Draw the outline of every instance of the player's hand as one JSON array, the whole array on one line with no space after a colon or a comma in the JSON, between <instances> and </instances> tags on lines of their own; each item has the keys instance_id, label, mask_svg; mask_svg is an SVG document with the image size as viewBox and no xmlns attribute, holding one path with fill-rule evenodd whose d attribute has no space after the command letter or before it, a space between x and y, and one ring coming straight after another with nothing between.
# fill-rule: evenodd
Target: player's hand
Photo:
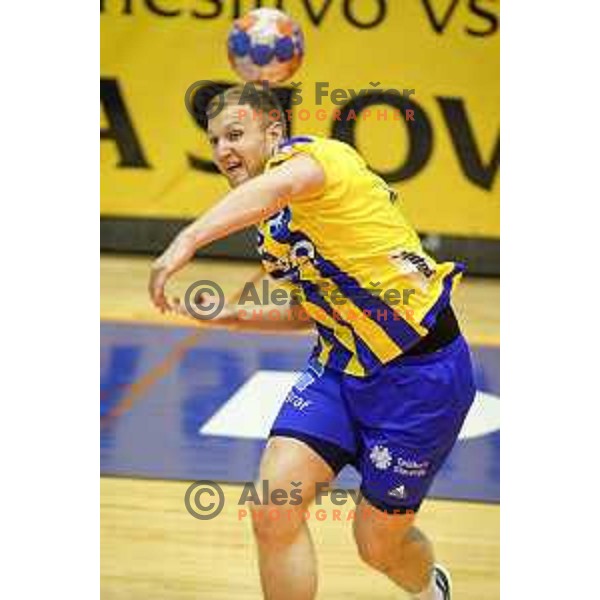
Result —
<instances>
[{"instance_id":1,"label":"player's hand","mask_svg":"<svg viewBox=\"0 0 600 600\"><path fill-rule=\"evenodd\" d=\"M181 316L190 317L198 320L197 315L203 311L198 307L203 307L210 300L198 294L193 305L189 307L177 297L174 297L172 301L173 311ZM238 314L236 305L226 304L219 313L213 316L209 319L203 321L203 325L207 326L212 324L225 325L232 325L238 323ZM213 306L211 302L209 306Z\"/></svg>"},{"instance_id":2,"label":"player's hand","mask_svg":"<svg viewBox=\"0 0 600 600\"><path fill-rule=\"evenodd\" d=\"M162 313L172 311L173 307L169 302L165 294L165 287L170 275L170 273L162 263L160 259L158 259L152 264L148 288L149 294L153 303Z\"/></svg>"}]
</instances>

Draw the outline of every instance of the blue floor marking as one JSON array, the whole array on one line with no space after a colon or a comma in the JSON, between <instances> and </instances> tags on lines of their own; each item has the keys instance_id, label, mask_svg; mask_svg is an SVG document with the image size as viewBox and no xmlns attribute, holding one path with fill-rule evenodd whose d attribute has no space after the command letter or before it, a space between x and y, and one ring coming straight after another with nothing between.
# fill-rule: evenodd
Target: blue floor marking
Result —
<instances>
[{"instance_id":1,"label":"blue floor marking","mask_svg":"<svg viewBox=\"0 0 600 600\"><path fill-rule=\"evenodd\" d=\"M302 371L313 343L310 336L268 335L215 331L202 332L191 346L148 387L139 391L134 384L168 357L176 347L198 331L194 328L110 322L101 323L101 474L186 480L209 479L230 482L248 481L255 478L264 440L198 434L199 430L253 374L260 370L281 371ZM499 502L499 430L482 436L459 441L436 479L430 494L435 497ZM477 389L499 396L499 348L494 346L477 346L473 348ZM339 477L340 485L356 485L358 478L354 471L347 467ZM131 408L118 416L111 416L127 398L133 398Z\"/></svg>"}]
</instances>

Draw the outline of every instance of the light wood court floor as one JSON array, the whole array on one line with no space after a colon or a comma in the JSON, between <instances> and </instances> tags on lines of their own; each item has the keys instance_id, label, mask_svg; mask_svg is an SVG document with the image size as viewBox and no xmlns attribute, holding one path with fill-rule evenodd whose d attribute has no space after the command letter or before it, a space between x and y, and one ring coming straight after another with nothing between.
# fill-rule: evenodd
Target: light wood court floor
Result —
<instances>
[{"instance_id":1,"label":"light wood court floor","mask_svg":"<svg viewBox=\"0 0 600 600\"><path fill-rule=\"evenodd\" d=\"M237 501L243 488L233 485L223 485L226 500L223 512L211 521L200 521L190 516L184 505L184 494L190 482L150 480L103 477L101 481L101 595L102 599L153 600L189 600L193 599L226 600L257 600L261 598L254 546L249 518L239 518ZM452 570L455 586L454 600L495 600L499 598L499 506L464 502L431 500L424 503L418 523L434 539L438 559ZM313 506L309 523L314 536L319 560L320 600L383 600L404 597L386 578L360 563L352 538L351 521L333 521L331 504L326 499L322 508L328 512L325 520L316 521ZM154 312L147 298L146 283L150 259L106 256L101 259L101 315L103 319L151 322L189 323L172 317L167 320ZM459 288L455 303L467 338L476 343L499 343L499 285L497 280L467 280ZM244 262L198 261L179 276L171 289L182 297L186 286L199 279L214 279L223 287L226 297L232 298L258 270L257 264ZM344 520L352 507L350 503L341 509Z\"/></svg>"},{"instance_id":2,"label":"light wood court floor","mask_svg":"<svg viewBox=\"0 0 600 600\"><path fill-rule=\"evenodd\" d=\"M101 318L115 320L129 320L167 324L195 324L189 320L163 316L153 309L147 295L147 281L151 259L147 257L104 255L101 260ZM499 344L499 281L495 279L485 279L465 278L459 285L456 291L454 304L466 336L472 343ZM230 261L205 259L195 261L175 277L168 291L183 298L187 286L200 279L213 280L221 286L226 298L230 299L240 292L246 282L250 280L261 270L257 263L248 261Z\"/></svg>"},{"instance_id":3,"label":"light wood court floor","mask_svg":"<svg viewBox=\"0 0 600 600\"><path fill-rule=\"evenodd\" d=\"M105 477L101 481L101 598L140 600L187 600L203 598L214 600L257 600L261 598L254 545L249 517L240 516L238 503L242 486L223 485L226 500L224 510L213 520L201 521L190 516L184 505L184 494L190 482L137 480ZM437 557L453 571L456 600L496 600L499 596L499 507L494 505L430 500L422 508L418 524L435 540ZM385 577L363 565L357 556L352 537L352 522L347 520L352 504L339 508L323 500L321 521L317 521L314 506L308 521L315 540L319 563L320 587L318 598L337 600L383 600L404 597ZM333 508L341 510L341 521L333 521Z\"/></svg>"}]
</instances>

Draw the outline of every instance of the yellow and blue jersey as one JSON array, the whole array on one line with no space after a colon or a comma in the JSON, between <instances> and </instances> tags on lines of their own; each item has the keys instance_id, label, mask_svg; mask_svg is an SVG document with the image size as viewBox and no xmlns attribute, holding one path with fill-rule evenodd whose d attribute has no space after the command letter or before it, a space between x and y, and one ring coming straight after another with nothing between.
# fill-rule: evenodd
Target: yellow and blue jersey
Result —
<instances>
[{"instance_id":1,"label":"yellow and blue jersey","mask_svg":"<svg viewBox=\"0 0 600 600\"><path fill-rule=\"evenodd\" d=\"M277 153L266 165L268 171L300 153L309 154L320 163L325 174L325 189L318 194L295 200L274 216L260 224L258 238L260 255L267 272L287 289L316 323L319 339L313 355L321 365L362 378L409 349L430 330L440 312L449 304L451 292L463 269L462 265L452 262L438 263L424 251L416 233L405 217L399 204L393 201L395 194L382 179L370 171L362 157L350 146L338 141L309 136L299 136L284 142Z\"/></svg>"}]
</instances>

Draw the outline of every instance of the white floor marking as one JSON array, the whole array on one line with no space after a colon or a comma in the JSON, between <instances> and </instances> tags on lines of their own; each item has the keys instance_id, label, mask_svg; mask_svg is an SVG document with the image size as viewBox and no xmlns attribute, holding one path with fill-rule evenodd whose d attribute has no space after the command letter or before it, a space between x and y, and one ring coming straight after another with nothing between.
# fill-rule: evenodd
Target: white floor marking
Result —
<instances>
[{"instance_id":1,"label":"white floor marking","mask_svg":"<svg viewBox=\"0 0 600 600\"><path fill-rule=\"evenodd\" d=\"M301 373L290 371L281 371L259 370L247 380L198 432L203 435L208 435L252 439L266 439L271 425L289 390ZM491 433L500 429L500 397L491 394L478 391L476 399L460 433L459 439L470 439Z\"/></svg>"}]
</instances>

